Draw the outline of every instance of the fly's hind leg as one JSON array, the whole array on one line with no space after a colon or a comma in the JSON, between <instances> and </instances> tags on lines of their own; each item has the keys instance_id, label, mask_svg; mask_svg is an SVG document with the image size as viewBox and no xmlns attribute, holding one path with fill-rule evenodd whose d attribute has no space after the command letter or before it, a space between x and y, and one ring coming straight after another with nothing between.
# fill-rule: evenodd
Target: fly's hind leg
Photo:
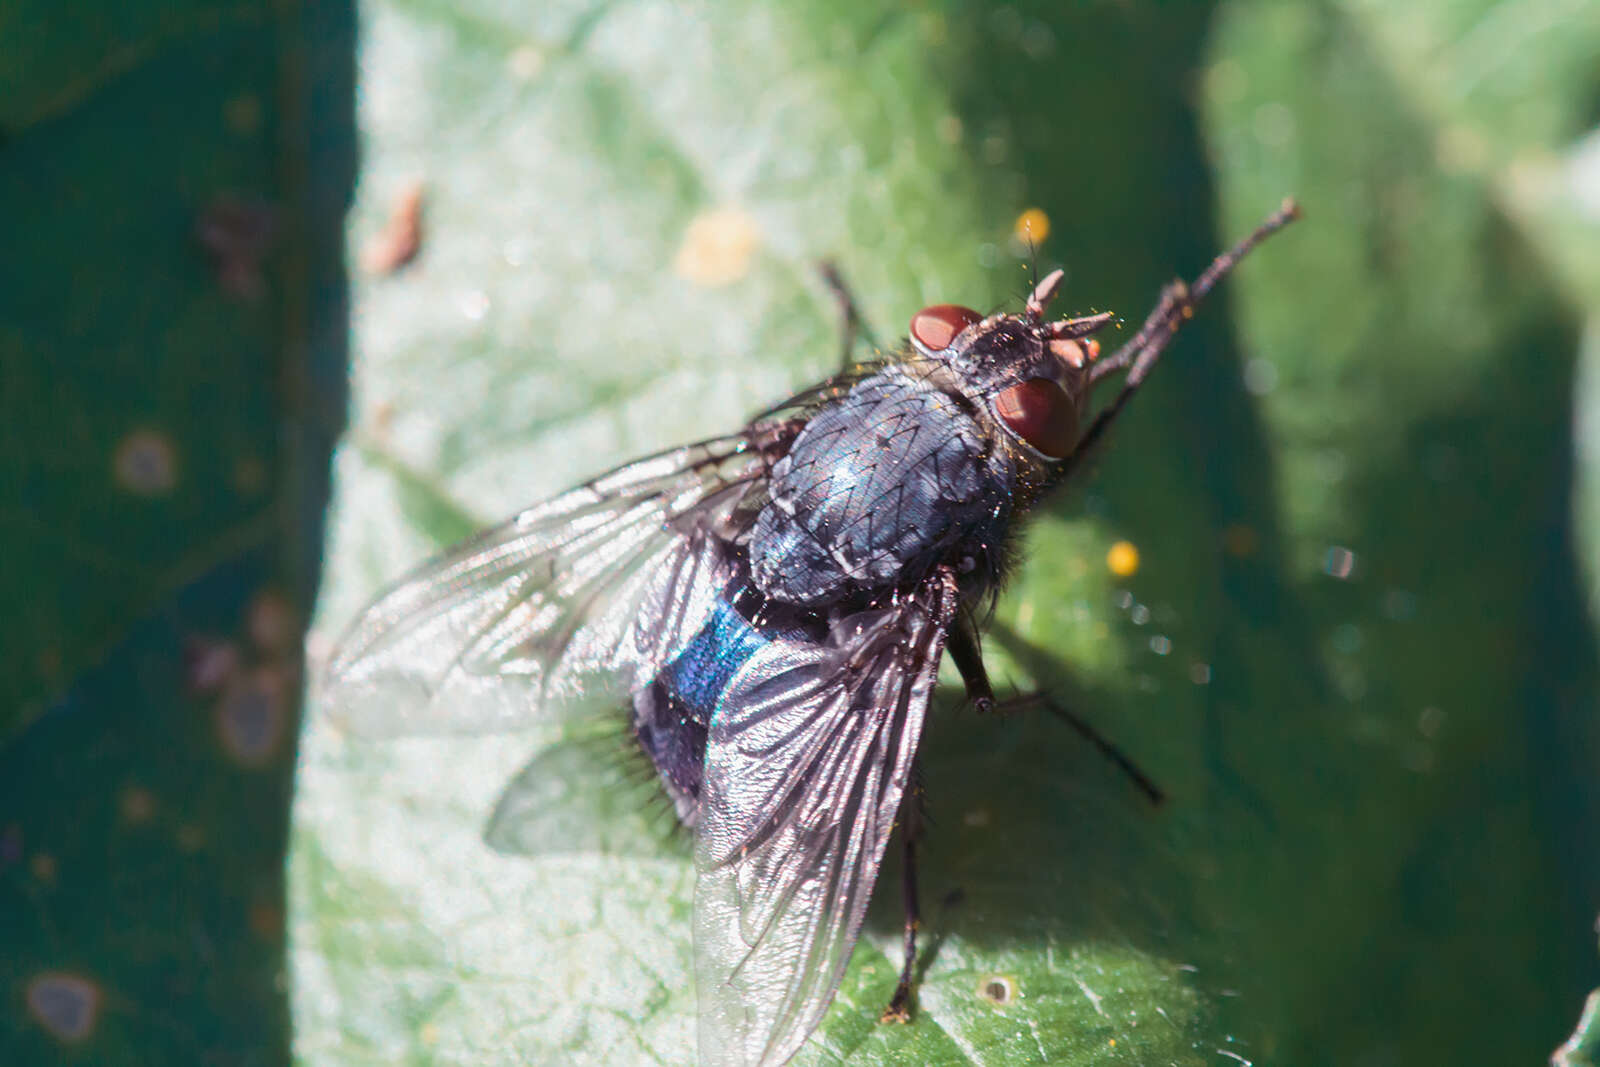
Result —
<instances>
[{"instance_id":1,"label":"fly's hind leg","mask_svg":"<svg viewBox=\"0 0 1600 1067\"><path fill-rule=\"evenodd\" d=\"M875 350L879 347L876 339L860 312L852 291L832 260L823 260L818 265L818 269L825 283L839 305L841 320L841 370L847 370L860 360L854 355L858 340L865 342L869 349Z\"/></svg>"},{"instance_id":2,"label":"fly's hind leg","mask_svg":"<svg viewBox=\"0 0 1600 1067\"><path fill-rule=\"evenodd\" d=\"M902 892L905 919L903 948L904 952L903 967L893 996L880 1017L880 1023L909 1022L911 1015L911 994L917 954L916 941L920 920L920 913L916 872L916 849L924 821L923 803L924 795L919 764L913 761L909 787L903 800L900 827L903 849Z\"/></svg>"},{"instance_id":3,"label":"fly's hind leg","mask_svg":"<svg viewBox=\"0 0 1600 1067\"><path fill-rule=\"evenodd\" d=\"M947 648L963 679L969 700L980 714L1014 711L1032 707L1041 707L1068 724L1128 776L1154 806L1165 802L1165 793L1120 748L1101 734L1089 723L1042 692L1026 694L1002 702L996 699L983 663L978 636L968 620L960 617L950 629Z\"/></svg>"}]
</instances>

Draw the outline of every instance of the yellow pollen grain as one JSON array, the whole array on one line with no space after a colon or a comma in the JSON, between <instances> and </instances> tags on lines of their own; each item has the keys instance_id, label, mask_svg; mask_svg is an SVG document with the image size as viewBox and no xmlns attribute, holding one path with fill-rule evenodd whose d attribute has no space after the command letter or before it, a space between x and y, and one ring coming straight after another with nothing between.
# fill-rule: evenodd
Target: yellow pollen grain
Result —
<instances>
[{"instance_id":1,"label":"yellow pollen grain","mask_svg":"<svg viewBox=\"0 0 1600 1067\"><path fill-rule=\"evenodd\" d=\"M1050 219L1046 212L1038 208L1029 208L1021 213L1015 220L1013 234L1016 240L1023 243L1042 244L1050 233Z\"/></svg>"},{"instance_id":2,"label":"yellow pollen grain","mask_svg":"<svg viewBox=\"0 0 1600 1067\"><path fill-rule=\"evenodd\" d=\"M1140 563L1140 555L1138 549L1130 542L1124 540L1114 543L1107 552L1106 565L1113 575L1122 578L1130 577L1138 571Z\"/></svg>"},{"instance_id":3,"label":"yellow pollen grain","mask_svg":"<svg viewBox=\"0 0 1600 1067\"><path fill-rule=\"evenodd\" d=\"M690 222L674 260L674 271L680 277L692 283L706 287L722 287L740 280L748 274L761 239L759 225L753 216L741 208L725 207L703 212Z\"/></svg>"}]
</instances>

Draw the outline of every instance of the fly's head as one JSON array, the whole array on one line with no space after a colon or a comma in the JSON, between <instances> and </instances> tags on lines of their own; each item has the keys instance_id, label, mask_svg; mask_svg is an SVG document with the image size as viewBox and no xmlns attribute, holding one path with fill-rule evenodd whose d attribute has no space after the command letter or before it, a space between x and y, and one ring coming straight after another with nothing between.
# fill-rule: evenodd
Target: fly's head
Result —
<instances>
[{"instance_id":1,"label":"fly's head","mask_svg":"<svg viewBox=\"0 0 1600 1067\"><path fill-rule=\"evenodd\" d=\"M994 423L1033 453L1053 462L1065 458L1073 449L1091 384L1090 363L1099 355L1099 344L1090 336L1114 319L1111 313L1045 322L1045 311L1061 283L1064 274L1058 269L1039 282L1028 298L1022 314L998 314L985 317L967 307L937 305L922 309L910 322L910 340L917 353L948 371L943 377L984 410Z\"/></svg>"}]
</instances>

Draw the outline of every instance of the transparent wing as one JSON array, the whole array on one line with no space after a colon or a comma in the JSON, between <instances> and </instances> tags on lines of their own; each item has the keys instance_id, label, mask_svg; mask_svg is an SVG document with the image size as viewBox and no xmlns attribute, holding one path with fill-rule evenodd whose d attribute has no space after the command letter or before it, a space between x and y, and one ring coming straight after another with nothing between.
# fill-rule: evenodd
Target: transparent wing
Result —
<instances>
[{"instance_id":1,"label":"transparent wing","mask_svg":"<svg viewBox=\"0 0 1600 1067\"><path fill-rule=\"evenodd\" d=\"M703 622L730 574L726 538L736 533L734 512L748 493L763 486L771 462L800 428L792 417L756 423L744 432L676 449L629 464L523 512L430 561L383 593L346 631L325 672L320 696L332 715L352 730L369 735L489 731L524 724L538 712L588 699L612 701L653 678Z\"/></svg>"},{"instance_id":2,"label":"transparent wing","mask_svg":"<svg viewBox=\"0 0 1600 1067\"><path fill-rule=\"evenodd\" d=\"M855 942L907 781L958 595L953 578L937 573L896 606L846 615L833 622L826 643L778 639L756 654L733 681L719 704L708 738L696 849L695 951L699 1002L700 1062L707 1067L782 1063L792 1056L819 1022L838 986Z\"/></svg>"}]
</instances>

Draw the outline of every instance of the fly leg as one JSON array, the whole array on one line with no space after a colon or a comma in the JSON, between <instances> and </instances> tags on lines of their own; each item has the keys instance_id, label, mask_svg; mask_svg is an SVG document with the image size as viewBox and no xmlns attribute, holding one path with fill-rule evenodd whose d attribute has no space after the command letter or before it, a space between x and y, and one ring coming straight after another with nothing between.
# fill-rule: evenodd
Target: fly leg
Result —
<instances>
[{"instance_id":1,"label":"fly leg","mask_svg":"<svg viewBox=\"0 0 1600 1067\"><path fill-rule=\"evenodd\" d=\"M964 681L969 699L978 713L1008 712L1033 707L1042 707L1069 725L1128 776L1154 806L1164 804L1165 794L1120 748L1101 734L1089 723L1042 692L1022 695L1002 702L996 699L983 663L978 635L966 618L959 618L952 626L948 637L947 648Z\"/></svg>"},{"instance_id":2,"label":"fly leg","mask_svg":"<svg viewBox=\"0 0 1600 1067\"><path fill-rule=\"evenodd\" d=\"M1091 724L1057 702L1042 691L1017 696L994 705L994 709L1005 712L1040 706L1069 725L1128 776L1153 805L1160 806L1165 802L1165 794L1137 764L1116 745L1095 729Z\"/></svg>"},{"instance_id":3,"label":"fly leg","mask_svg":"<svg viewBox=\"0 0 1600 1067\"><path fill-rule=\"evenodd\" d=\"M1215 285L1228 275L1241 259L1263 240L1300 216L1294 200L1286 200L1279 210L1271 215L1254 231L1228 251L1216 257L1192 285L1179 280L1166 286L1157 305L1136 334L1109 356L1093 363L1090 382L1096 383L1118 370L1128 368L1121 387L1114 399L1100 410L1056 473L1056 480L1064 478L1091 456L1096 446L1147 376L1183 323L1192 317L1196 308Z\"/></svg>"},{"instance_id":4,"label":"fly leg","mask_svg":"<svg viewBox=\"0 0 1600 1067\"><path fill-rule=\"evenodd\" d=\"M996 699L983 662L979 634L963 613L955 619L948 634L946 647L963 680L969 701L980 715L992 713L996 707Z\"/></svg>"},{"instance_id":5,"label":"fly leg","mask_svg":"<svg viewBox=\"0 0 1600 1067\"><path fill-rule=\"evenodd\" d=\"M901 835L903 848L902 893L905 919L903 948L904 963L894 994L880 1017L880 1023L910 1022L911 990L916 960L916 937L920 922L920 913L916 872L916 845L921 833L924 819L923 804L924 795L919 764L913 762L909 789L902 803Z\"/></svg>"},{"instance_id":6,"label":"fly leg","mask_svg":"<svg viewBox=\"0 0 1600 1067\"><path fill-rule=\"evenodd\" d=\"M841 370L847 370L858 362L854 354L858 339L865 341L869 348L878 349L876 337L866 325L850 287L844 280L835 263L830 260L824 260L817 265L824 282L839 304L841 319Z\"/></svg>"}]
</instances>

